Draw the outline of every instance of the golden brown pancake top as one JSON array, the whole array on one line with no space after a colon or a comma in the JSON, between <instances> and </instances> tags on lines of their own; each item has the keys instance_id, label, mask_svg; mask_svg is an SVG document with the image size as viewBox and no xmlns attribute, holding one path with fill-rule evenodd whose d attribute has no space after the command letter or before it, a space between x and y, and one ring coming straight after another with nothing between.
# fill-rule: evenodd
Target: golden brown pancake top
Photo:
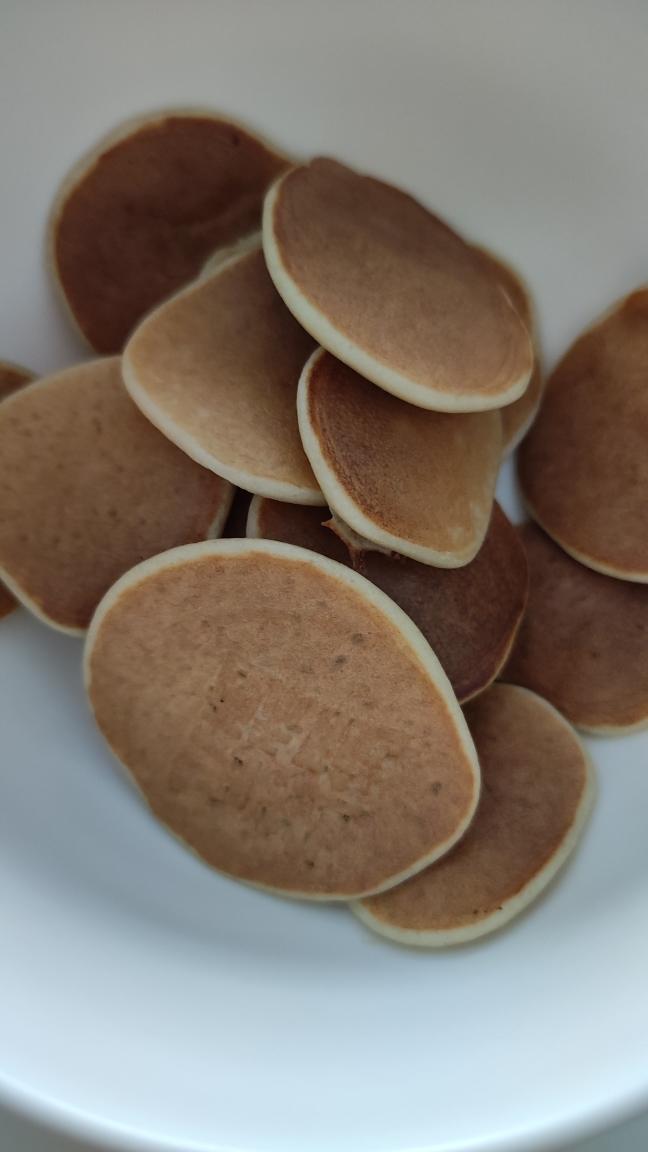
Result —
<instances>
[{"instance_id":1,"label":"golden brown pancake top","mask_svg":"<svg viewBox=\"0 0 648 1152\"><path fill-rule=\"evenodd\" d=\"M501 450L501 424L498 412L454 414L435 413L417 408L379 389L326 352L311 363L307 395L308 418L325 465L351 506L338 500L322 474L317 476L329 503L358 532L373 540L369 527L352 521L353 508L359 509L370 525L403 542L399 551L407 544L447 555L451 564L468 563L482 544L489 522ZM376 536L377 543L388 542Z\"/></svg>"},{"instance_id":2,"label":"golden brown pancake top","mask_svg":"<svg viewBox=\"0 0 648 1152\"><path fill-rule=\"evenodd\" d=\"M538 418L520 449L519 474L523 495L534 518L565 548L591 567L629 579L648 580L648 361L648 288L630 295L575 342L550 377Z\"/></svg>"},{"instance_id":3,"label":"golden brown pancake top","mask_svg":"<svg viewBox=\"0 0 648 1152\"><path fill-rule=\"evenodd\" d=\"M71 629L85 629L100 597L121 574L142 559L178 544L202 540L231 497L229 484L195 464L157 432L135 408L122 385L119 358L87 362L27 387L0 405L0 472L4 478L0 541L0 567L16 586L19 593L54 624Z\"/></svg>"},{"instance_id":4,"label":"golden brown pancake top","mask_svg":"<svg viewBox=\"0 0 648 1152\"><path fill-rule=\"evenodd\" d=\"M378 919L410 931L432 932L462 929L498 913L539 876L559 850L574 823L588 785L588 764L578 739L566 723L542 699L514 686L497 684L468 705L465 712L481 763L483 784L478 813L464 838L445 858L394 890L366 901L366 908Z\"/></svg>"},{"instance_id":5,"label":"golden brown pancake top","mask_svg":"<svg viewBox=\"0 0 648 1152\"><path fill-rule=\"evenodd\" d=\"M263 539L280 541L309 549L346 565L350 564L349 550L337 534L328 527L325 522L330 519L330 510L325 507L309 507L289 504L260 497L255 503L253 521L254 532L249 534Z\"/></svg>"},{"instance_id":6,"label":"golden brown pancake top","mask_svg":"<svg viewBox=\"0 0 648 1152\"><path fill-rule=\"evenodd\" d=\"M251 882L297 894L339 897L375 888L414 866L453 836L468 817L475 800L475 766L448 689L437 685L398 627L357 588L344 568L322 571L326 561L301 550L276 556L285 545L224 541L140 578L136 572L122 592L112 593L90 634L86 662L90 699L99 725L118 758L127 766L156 816L214 867Z\"/></svg>"},{"instance_id":7,"label":"golden brown pancake top","mask_svg":"<svg viewBox=\"0 0 648 1152\"><path fill-rule=\"evenodd\" d=\"M259 227L262 200L267 187L286 166L287 160L240 127L216 116L177 113L147 117L116 138L98 146L91 162L72 174L54 213L52 243L55 270L73 315L87 339L97 352L119 352L133 327L149 309L197 275L210 253Z\"/></svg>"},{"instance_id":8,"label":"golden brown pancake top","mask_svg":"<svg viewBox=\"0 0 648 1152\"><path fill-rule=\"evenodd\" d=\"M550 700L573 724L589 729L627 728L648 721L648 587L610 577L581 565L554 543L539 527L529 523L518 529L529 561L530 585L529 604L503 678L532 689Z\"/></svg>"},{"instance_id":9,"label":"golden brown pancake top","mask_svg":"<svg viewBox=\"0 0 648 1152\"><path fill-rule=\"evenodd\" d=\"M33 378L33 374L26 369L12 363L0 361L0 401ZM16 606L16 601L0 581L0 619L8 615Z\"/></svg>"},{"instance_id":10,"label":"golden brown pancake top","mask_svg":"<svg viewBox=\"0 0 648 1152\"><path fill-rule=\"evenodd\" d=\"M317 495L319 489L301 444L296 413L297 386L302 366L314 348L312 338L300 328L277 294L265 268L262 252L258 249L234 260L214 275L202 279L164 305L142 324L129 343L124 358L126 383L136 403L173 440L201 462L244 486L289 485Z\"/></svg>"},{"instance_id":11,"label":"golden brown pancake top","mask_svg":"<svg viewBox=\"0 0 648 1152\"><path fill-rule=\"evenodd\" d=\"M507 392L530 375L532 360L529 337L517 314L474 249L443 222L405 192L371 177L362 175L333 160L320 158L289 172L280 183L274 202L271 231L281 264L291 282L284 295L290 307L297 309L301 298L334 329L337 339L329 344L321 330L312 331L321 344L384 387L389 387L380 376L381 369L396 372L412 385L429 393L427 398L406 397L425 406L495 407L513 398ZM352 359L358 351L367 359L366 365Z\"/></svg>"},{"instance_id":12,"label":"golden brown pancake top","mask_svg":"<svg viewBox=\"0 0 648 1152\"><path fill-rule=\"evenodd\" d=\"M412 619L432 646L450 680L460 703L481 691L496 677L511 647L525 607L528 581L526 559L515 530L496 503L486 537L475 559L468 565L455 569L443 569L421 564L405 557L373 551L353 552L354 566L395 601Z\"/></svg>"}]
</instances>

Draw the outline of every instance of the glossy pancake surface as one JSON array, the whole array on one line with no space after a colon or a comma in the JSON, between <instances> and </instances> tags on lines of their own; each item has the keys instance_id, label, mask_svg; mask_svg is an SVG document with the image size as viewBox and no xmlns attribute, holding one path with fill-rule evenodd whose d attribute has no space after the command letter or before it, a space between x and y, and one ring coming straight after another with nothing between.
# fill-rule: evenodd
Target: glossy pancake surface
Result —
<instances>
[{"instance_id":1,"label":"glossy pancake surface","mask_svg":"<svg viewBox=\"0 0 648 1152\"><path fill-rule=\"evenodd\" d=\"M456 568L473 560L484 539L490 518L501 452L501 420L498 412L451 414L423 411L379 389L322 349L309 360L300 379L298 398L299 426L304 447L327 502L355 532L373 542L425 563Z\"/></svg>"},{"instance_id":2,"label":"glossy pancake surface","mask_svg":"<svg viewBox=\"0 0 648 1152\"><path fill-rule=\"evenodd\" d=\"M645 583L648 578L648 289L639 290L623 300L577 340L549 378L540 412L519 453L519 476L523 497L533 518L566 550L584 564L615 577Z\"/></svg>"},{"instance_id":3,"label":"glossy pancake surface","mask_svg":"<svg viewBox=\"0 0 648 1152\"><path fill-rule=\"evenodd\" d=\"M643 726L648 722L648 587L620 580L589 569L568 555L534 524L526 524L518 530L528 558L530 583L528 607L503 678L529 688L548 698L574 725L592 732L611 733Z\"/></svg>"},{"instance_id":4,"label":"glossy pancake surface","mask_svg":"<svg viewBox=\"0 0 648 1152\"><path fill-rule=\"evenodd\" d=\"M322 346L379 386L413 404L439 411L472 411L498 407L517 399L526 387L533 367L530 339L518 315L474 249L445 224L403 191L322 157L288 172L271 189L264 204L263 241L268 268L278 289L295 316Z\"/></svg>"},{"instance_id":5,"label":"glossy pancake surface","mask_svg":"<svg viewBox=\"0 0 648 1152\"><path fill-rule=\"evenodd\" d=\"M0 540L0 575L23 603L45 621L65 631L84 631L101 596L122 573L144 558L184 542L194 542L221 531L231 500L231 485L198 466L163 437L139 414L122 385L119 357L85 363L30 384L0 404L0 472L4 479Z\"/></svg>"},{"instance_id":6,"label":"glossy pancake surface","mask_svg":"<svg viewBox=\"0 0 648 1152\"><path fill-rule=\"evenodd\" d=\"M302 506L275 501L260 497L253 497L247 521L247 537L279 541L309 549L346 565L351 563L349 549L336 533L325 525L331 514L328 509Z\"/></svg>"},{"instance_id":7,"label":"glossy pancake surface","mask_svg":"<svg viewBox=\"0 0 648 1152\"><path fill-rule=\"evenodd\" d=\"M118 352L140 318L159 302L196 276L212 252L236 241L259 226L264 190L289 162L245 129L211 112L177 110L141 117L123 124L101 142L70 172L57 196L51 218L49 238L52 267L70 311L85 338L98 353Z\"/></svg>"},{"instance_id":8,"label":"glossy pancake surface","mask_svg":"<svg viewBox=\"0 0 648 1152\"><path fill-rule=\"evenodd\" d=\"M478 813L464 838L444 859L392 891L353 907L368 927L399 942L422 947L435 947L466 942L498 929L526 908L549 884L577 844L593 802L594 778L589 759L575 732L551 705L526 689L498 683L467 706L465 713L481 763L483 784Z\"/></svg>"},{"instance_id":9,"label":"glossy pancake surface","mask_svg":"<svg viewBox=\"0 0 648 1152\"><path fill-rule=\"evenodd\" d=\"M248 882L290 894L316 898L343 898L353 893L381 890L446 851L466 829L479 795L479 770L468 730L445 677L428 645L400 610L357 574L314 553L275 542L225 540L181 549L156 557L128 573L106 596L93 621L86 648L86 683L97 724L157 817L211 865Z\"/></svg>"},{"instance_id":10,"label":"glossy pancake surface","mask_svg":"<svg viewBox=\"0 0 648 1152\"><path fill-rule=\"evenodd\" d=\"M20 387L33 379L33 373L11 362L0 361L0 401ZM8 615L16 606L16 600L0 581L0 619Z\"/></svg>"},{"instance_id":11,"label":"glossy pancake surface","mask_svg":"<svg viewBox=\"0 0 648 1152\"><path fill-rule=\"evenodd\" d=\"M123 369L126 386L138 407L167 436L194 459L247 490L280 499L304 503L324 503L301 443L297 421L296 398L300 371L313 349L313 340L300 328L277 294L268 275L260 248L225 263L212 275L202 278L161 306L139 326L125 349Z\"/></svg>"}]
</instances>

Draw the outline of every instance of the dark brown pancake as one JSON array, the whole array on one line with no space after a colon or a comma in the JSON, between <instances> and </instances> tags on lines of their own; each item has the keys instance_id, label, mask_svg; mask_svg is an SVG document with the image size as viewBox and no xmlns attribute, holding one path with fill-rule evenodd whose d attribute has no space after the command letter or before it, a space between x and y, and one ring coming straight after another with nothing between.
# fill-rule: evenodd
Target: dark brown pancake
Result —
<instances>
[{"instance_id":1,"label":"dark brown pancake","mask_svg":"<svg viewBox=\"0 0 648 1152\"><path fill-rule=\"evenodd\" d=\"M320 899L343 899L354 893L382 890L439 857L462 835L474 812L479 790L479 766L465 723L437 659L407 617L381 593L350 570L306 550L260 540L223 540L167 552L130 571L106 596L93 621L86 648L85 671L90 701L99 727L157 817L211 865L248 882L288 894Z\"/></svg>"},{"instance_id":2,"label":"dark brown pancake","mask_svg":"<svg viewBox=\"0 0 648 1152\"><path fill-rule=\"evenodd\" d=\"M526 328L477 252L455 232L405 192L322 157L289 172L271 188L264 205L263 242L268 268L281 296L299 321L323 347L375 384L413 404L439 411L475 411L499 407L518 399L528 384L532 367L532 349Z\"/></svg>"},{"instance_id":3,"label":"dark brown pancake","mask_svg":"<svg viewBox=\"0 0 648 1152\"><path fill-rule=\"evenodd\" d=\"M247 537L279 541L309 549L346 565L350 564L349 550L340 538L325 523L331 516L328 508L291 505L261 497L254 497L251 504L247 524Z\"/></svg>"},{"instance_id":4,"label":"dark brown pancake","mask_svg":"<svg viewBox=\"0 0 648 1152\"><path fill-rule=\"evenodd\" d=\"M87 362L27 386L0 404L0 472L4 479L0 533L0 574L15 595L40 618L63 631L84 631L100 598L116 579L140 560L177 545L220 533L232 498L230 484L195 464L154 429L132 403L122 384L119 358Z\"/></svg>"},{"instance_id":5,"label":"dark brown pancake","mask_svg":"<svg viewBox=\"0 0 648 1152\"><path fill-rule=\"evenodd\" d=\"M549 378L540 412L519 453L519 475L523 496L534 519L567 551L585 565L610 575L644 584L648 580L648 291L644 288L627 297L577 340Z\"/></svg>"},{"instance_id":6,"label":"dark brown pancake","mask_svg":"<svg viewBox=\"0 0 648 1152\"><path fill-rule=\"evenodd\" d=\"M33 379L33 374L20 366L9 362L0 361L0 401L28 382ZM8 615L16 606L16 600L0 581L0 620Z\"/></svg>"},{"instance_id":7,"label":"dark brown pancake","mask_svg":"<svg viewBox=\"0 0 648 1152\"><path fill-rule=\"evenodd\" d=\"M91 151L68 175L57 197L50 223L50 248L53 270L77 326L97 353L120 352L132 329L147 311L197 275L209 255L259 227L262 201L266 189L289 161L243 128L210 112L179 111L148 115L121 125Z\"/></svg>"},{"instance_id":8,"label":"dark brown pancake","mask_svg":"<svg viewBox=\"0 0 648 1152\"><path fill-rule=\"evenodd\" d=\"M578 843L594 798L594 775L586 753L570 725L545 700L521 688L503 684L494 686L466 707L466 716L479 756L484 780L478 813L464 838L444 859L395 889L353 907L362 920L372 929L401 943L427 947L464 943L498 929L525 909L549 884Z\"/></svg>"},{"instance_id":9,"label":"dark brown pancake","mask_svg":"<svg viewBox=\"0 0 648 1152\"><path fill-rule=\"evenodd\" d=\"M530 587L528 607L503 678L532 689L550 700L572 723L588 731L608 733L640 727L648 722L648 587L599 574L575 561L534 524L525 524L519 530L529 563Z\"/></svg>"},{"instance_id":10,"label":"dark brown pancake","mask_svg":"<svg viewBox=\"0 0 648 1152\"><path fill-rule=\"evenodd\" d=\"M320 350L306 365L299 384L298 401L299 426L305 450L328 505L356 532L373 542L422 562L445 567L458 567L472 561L481 546L489 523L501 453L501 420L498 412L447 414L419 409L376 387L334 357Z\"/></svg>"}]
</instances>

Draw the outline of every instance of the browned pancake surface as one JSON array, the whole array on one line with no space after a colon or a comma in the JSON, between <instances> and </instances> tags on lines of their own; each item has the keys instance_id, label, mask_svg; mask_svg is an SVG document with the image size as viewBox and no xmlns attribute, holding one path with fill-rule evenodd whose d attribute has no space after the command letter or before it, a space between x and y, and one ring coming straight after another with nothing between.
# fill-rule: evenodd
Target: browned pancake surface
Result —
<instances>
[{"instance_id":1,"label":"browned pancake surface","mask_svg":"<svg viewBox=\"0 0 648 1152\"><path fill-rule=\"evenodd\" d=\"M33 374L26 369L12 363L0 361L0 401L33 378ZM8 615L16 606L16 601L0 581L0 619Z\"/></svg>"},{"instance_id":2,"label":"browned pancake surface","mask_svg":"<svg viewBox=\"0 0 648 1152\"><path fill-rule=\"evenodd\" d=\"M534 524L527 524L518 529L528 557L530 580L529 604L503 678L532 689L550 700L571 722L586 729L607 731L632 727L648 722L648 587L624 581L591 570L570 557Z\"/></svg>"},{"instance_id":3,"label":"browned pancake surface","mask_svg":"<svg viewBox=\"0 0 648 1152\"><path fill-rule=\"evenodd\" d=\"M147 117L97 147L92 159L70 175L58 201L51 225L51 244L55 271L72 312L85 337L98 352L119 352L137 321L154 305L197 275L209 254L259 227L262 200L267 187L288 161L239 126L215 116L177 113Z\"/></svg>"},{"instance_id":4,"label":"browned pancake surface","mask_svg":"<svg viewBox=\"0 0 648 1152\"><path fill-rule=\"evenodd\" d=\"M303 404L314 445L302 426L304 444L329 505L358 533L425 562L454 566L470 562L482 544L489 522L501 450L501 426L499 413L444 414L418 409L372 385L327 352L312 360ZM312 448L322 457L318 465Z\"/></svg>"},{"instance_id":5,"label":"browned pancake surface","mask_svg":"<svg viewBox=\"0 0 648 1152\"><path fill-rule=\"evenodd\" d=\"M648 582L648 298L648 288L630 295L572 346L549 379L539 416L519 451L519 476L523 494L532 515L556 541L590 567L630 580Z\"/></svg>"},{"instance_id":6,"label":"browned pancake surface","mask_svg":"<svg viewBox=\"0 0 648 1152\"><path fill-rule=\"evenodd\" d=\"M346 565L350 564L349 550L340 538L325 523L330 517L330 509L292 505L264 498L255 498L248 524L248 537L280 541L309 549Z\"/></svg>"},{"instance_id":7,"label":"browned pancake surface","mask_svg":"<svg viewBox=\"0 0 648 1152\"><path fill-rule=\"evenodd\" d=\"M508 403L521 393L530 375L532 359L528 333L476 252L450 228L403 191L330 160L319 158L288 173L271 196L264 221L264 243L271 273L289 306L320 343L376 383L413 402L429 408L471 410Z\"/></svg>"},{"instance_id":8,"label":"browned pancake surface","mask_svg":"<svg viewBox=\"0 0 648 1152\"><path fill-rule=\"evenodd\" d=\"M161 307L139 327L127 346L124 359L124 378L134 400L162 431L207 467L220 471L235 483L273 496L280 492L265 488L286 488L286 498L319 499L318 486L303 450L297 422L296 397L300 371L313 349L313 340L300 328L277 294L265 268L262 252L258 249L234 260L215 274L202 279Z\"/></svg>"},{"instance_id":9,"label":"browned pancake surface","mask_svg":"<svg viewBox=\"0 0 648 1152\"><path fill-rule=\"evenodd\" d=\"M461 717L445 681L434 681L425 647L421 660L399 627L365 595L366 584L353 584L353 574L305 551L259 541L221 541L172 559L157 558L140 577L137 570L107 597L92 627L86 652L86 681L97 722L119 759L128 768L156 816L210 864L244 880L295 894L332 898L377 889L445 847L470 817L476 797L475 760Z\"/></svg>"},{"instance_id":10,"label":"browned pancake surface","mask_svg":"<svg viewBox=\"0 0 648 1152\"><path fill-rule=\"evenodd\" d=\"M373 927L414 943L448 943L471 938L498 926L530 901L566 855L585 817L592 786L588 760L573 730L539 697L511 685L495 685L467 706L466 715L481 763L483 784L478 813L464 838L445 858L397 888L363 903Z\"/></svg>"},{"instance_id":11,"label":"browned pancake surface","mask_svg":"<svg viewBox=\"0 0 648 1152\"><path fill-rule=\"evenodd\" d=\"M76 630L86 628L98 600L117 577L140 560L178 544L204 539L214 521L225 513L230 497L230 485L197 465L166 440L139 414L122 385L119 358L90 362L33 384L0 405L0 472L4 479L0 540L0 569L26 603L56 626Z\"/></svg>"}]
</instances>

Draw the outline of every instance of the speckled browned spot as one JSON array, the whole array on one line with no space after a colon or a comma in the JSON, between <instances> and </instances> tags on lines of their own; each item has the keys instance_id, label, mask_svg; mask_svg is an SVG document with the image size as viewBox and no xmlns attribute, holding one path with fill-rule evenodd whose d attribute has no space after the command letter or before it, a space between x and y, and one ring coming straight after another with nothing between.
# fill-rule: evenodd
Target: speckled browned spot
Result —
<instances>
[{"instance_id":1,"label":"speckled browned spot","mask_svg":"<svg viewBox=\"0 0 648 1152\"><path fill-rule=\"evenodd\" d=\"M3 477L2 516L0 520L0 566L28 603L57 626L81 630L86 627L99 599L116 578L140 560L177 544L203 540L231 497L229 484L195 464L157 432L137 411L122 385L119 358L88 362L29 386L0 404L0 472Z\"/></svg>"},{"instance_id":2,"label":"speckled browned spot","mask_svg":"<svg viewBox=\"0 0 648 1152\"><path fill-rule=\"evenodd\" d=\"M138 320L153 306L197 275L210 253L259 227L261 205L266 188L288 162L244 129L216 116L177 114L154 115L137 124L122 138L99 145L91 160L71 175L52 219L52 245L55 271L72 312L89 343L99 352L118 352Z\"/></svg>"},{"instance_id":3,"label":"speckled browned spot","mask_svg":"<svg viewBox=\"0 0 648 1152\"><path fill-rule=\"evenodd\" d=\"M91 703L100 728L159 819L214 867L251 882L306 896L339 897L384 886L392 876L415 867L456 833L475 803L475 765L458 728L456 706L443 682L435 681L402 632L340 566L327 571L320 556L276 554L282 546L248 540L232 555L232 541L205 547L199 556L157 568L111 594L89 642L86 665Z\"/></svg>"},{"instance_id":4,"label":"speckled browned spot","mask_svg":"<svg viewBox=\"0 0 648 1152\"><path fill-rule=\"evenodd\" d=\"M538 418L520 448L519 474L523 495L533 516L557 542L590 567L627 579L648 583L648 296L648 288L631 294L575 342L549 379Z\"/></svg>"},{"instance_id":5,"label":"speckled browned spot","mask_svg":"<svg viewBox=\"0 0 648 1152\"><path fill-rule=\"evenodd\" d=\"M528 607L510 659L503 674L505 679L532 689L549 699L573 724L591 730L623 729L648 722L648 587L610 577L587 568L570 557L536 526L528 523L519 529L529 562L530 590Z\"/></svg>"}]
</instances>

